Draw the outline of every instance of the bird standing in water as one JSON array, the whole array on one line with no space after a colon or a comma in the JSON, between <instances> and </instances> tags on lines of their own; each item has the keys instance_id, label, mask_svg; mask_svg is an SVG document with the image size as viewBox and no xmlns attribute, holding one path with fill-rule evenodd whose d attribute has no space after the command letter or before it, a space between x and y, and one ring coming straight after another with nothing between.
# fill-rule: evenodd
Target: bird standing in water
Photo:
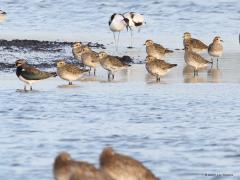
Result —
<instances>
[{"instance_id":1,"label":"bird standing in water","mask_svg":"<svg viewBox=\"0 0 240 180\"><path fill-rule=\"evenodd\" d=\"M42 71L32 66L28 65L26 60L22 59L20 59L16 61L15 64L17 68L16 70L16 74L19 79L24 82L24 90L27 91L26 85L30 85L30 91L32 91L32 84L41 80L46 79L50 77L54 77L58 75L54 72L53 73Z\"/></svg>"},{"instance_id":2,"label":"bird standing in water","mask_svg":"<svg viewBox=\"0 0 240 180\"><path fill-rule=\"evenodd\" d=\"M221 42L223 42L219 36L216 36L213 40L213 42L209 45L208 52L211 57L215 57L217 58L217 68L218 66L218 58L222 56L223 51L223 47ZM211 58L212 60L213 63L213 59Z\"/></svg>"},{"instance_id":3,"label":"bird standing in water","mask_svg":"<svg viewBox=\"0 0 240 180\"><path fill-rule=\"evenodd\" d=\"M133 48L133 28L138 28L138 31L140 31L140 28L146 23L144 19L144 16L142 14L134 12L127 12L129 13L124 13L123 16L129 20L129 27L131 34L131 43L129 47L127 48Z\"/></svg>"},{"instance_id":4,"label":"bird standing in water","mask_svg":"<svg viewBox=\"0 0 240 180\"><path fill-rule=\"evenodd\" d=\"M109 22L109 27L112 32L113 32L114 39L116 51L118 51L118 47L119 41L120 32L124 30L126 27L128 30L129 24L129 20L126 18L121 14L120 14L115 13L111 15ZM115 32L118 32L118 36L116 40L116 37Z\"/></svg>"}]
</instances>

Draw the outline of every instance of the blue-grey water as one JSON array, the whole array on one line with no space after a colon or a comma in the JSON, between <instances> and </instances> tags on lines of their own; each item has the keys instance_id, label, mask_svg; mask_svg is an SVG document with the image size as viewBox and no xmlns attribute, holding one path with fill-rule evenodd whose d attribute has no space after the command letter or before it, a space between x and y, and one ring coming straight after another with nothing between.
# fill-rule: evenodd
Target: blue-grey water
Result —
<instances>
[{"instance_id":1,"label":"blue-grey water","mask_svg":"<svg viewBox=\"0 0 240 180\"><path fill-rule=\"evenodd\" d=\"M113 39L112 34L108 28L107 22L110 15L115 12L137 11L145 15L147 23L139 33L134 33L134 43L136 48L130 50L126 49L131 36L126 31L121 34L121 45L119 54L127 54L135 57L138 61L143 61L146 55L142 44L147 39L155 39L170 48L182 48L182 33L188 31L205 42L210 43L215 35L220 35L224 41L224 55L219 61L219 68L214 64L213 69L209 67L199 73L199 77L193 77L192 70L185 66L183 51L177 51L170 56L166 57L167 61L179 64L166 77L162 78L161 83L155 83L155 79L148 75L143 64L135 64L129 70L116 74L116 80L110 83L106 81L106 72L101 69L97 69L97 77L86 77L81 81L75 82L76 87L70 88L59 78L51 78L33 86L34 91L26 93L19 90L24 86L17 78L11 69L0 71L0 179L11 180L49 180L54 179L52 173L52 164L56 155L61 151L68 151L75 159L88 161L98 166L98 158L101 151L105 146L112 146L119 152L130 155L141 161L159 177L165 180L239 179L240 149L240 99L240 55L238 38L240 15L240 4L239 0L225 1L221 0L217 1L209 0L195 1L191 0L179 1L172 0L168 1L108 1L46 0L38 1L2 0L0 4L0 8L8 13L6 20L0 24L0 39L39 39L44 40L89 41L103 43L107 47L106 51L115 54L112 43ZM31 64L51 62L62 56L69 59L72 55L71 48L66 46L60 52L36 51L30 51L14 47L10 50L0 46L0 62L13 64L17 58L27 58ZM206 52L203 56L210 59Z\"/></svg>"}]
</instances>

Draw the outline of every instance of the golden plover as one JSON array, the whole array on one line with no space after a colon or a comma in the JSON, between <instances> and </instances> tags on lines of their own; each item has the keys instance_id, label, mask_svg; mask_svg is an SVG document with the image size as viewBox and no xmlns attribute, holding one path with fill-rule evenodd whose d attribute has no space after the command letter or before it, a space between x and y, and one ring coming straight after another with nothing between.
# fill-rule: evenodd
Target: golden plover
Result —
<instances>
[{"instance_id":1,"label":"golden plover","mask_svg":"<svg viewBox=\"0 0 240 180\"><path fill-rule=\"evenodd\" d=\"M200 53L201 53L207 50L208 48L208 46L201 41L197 39L192 38L190 33L189 32L185 32L183 36L183 43L184 47L187 45L189 45L193 52Z\"/></svg>"},{"instance_id":2,"label":"golden plover","mask_svg":"<svg viewBox=\"0 0 240 180\"><path fill-rule=\"evenodd\" d=\"M157 59L151 56L147 56L146 59L146 68L149 73L154 76L156 76L156 81L160 81L160 77L166 75L170 70L172 68L178 65L176 64L172 64L168 63L163 60Z\"/></svg>"},{"instance_id":3,"label":"golden plover","mask_svg":"<svg viewBox=\"0 0 240 180\"><path fill-rule=\"evenodd\" d=\"M150 56L154 57L158 59L161 59L165 54L169 53L173 53L173 51L163 47L162 45L155 43L151 40L148 40L145 42L147 55Z\"/></svg>"},{"instance_id":4,"label":"golden plover","mask_svg":"<svg viewBox=\"0 0 240 180\"><path fill-rule=\"evenodd\" d=\"M57 62L57 75L61 78L65 80L69 81L69 85L72 85L72 81L76 81L77 80L81 77L82 77L83 74L89 71L89 70L84 69L80 69L80 68L76 66L71 64L67 64L64 60L60 60L58 61Z\"/></svg>"}]
</instances>

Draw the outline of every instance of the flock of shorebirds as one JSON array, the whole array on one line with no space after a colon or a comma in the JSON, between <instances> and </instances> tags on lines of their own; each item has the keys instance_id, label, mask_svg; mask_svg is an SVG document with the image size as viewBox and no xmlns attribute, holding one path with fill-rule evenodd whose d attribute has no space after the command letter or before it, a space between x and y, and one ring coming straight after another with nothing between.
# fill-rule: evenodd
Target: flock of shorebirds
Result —
<instances>
[{"instance_id":1,"label":"flock of shorebirds","mask_svg":"<svg viewBox=\"0 0 240 180\"><path fill-rule=\"evenodd\" d=\"M56 180L157 180L158 178L147 168L140 162L129 156L123 155L116 152L111 148L105 148L100 156L100 167L98 168L89 163L81 161L77 161L71 158L70 154L63 152L58 155L55 160L53 169ZM96 52L86 45L79 42L73 44L72 51L75 58L86 66L82 69L75 65L66 63L66 60L60 60L56 62L57 72L48 72L42 71L28 64L26 60L20 59L16 61L16 74L19 79L25 83L24 90L27 90L26 85L30 85L30 90L32 90L32 83L51 77L58 76L64 80L68 81L71 86L72 82L78 80L83 74L88 73L90 74L93 69L93 75L96 75L96 69L100 64L103 68L108 71L108 80L110 81L114 79L115 72L128 68L130 65L126 63L119 57L110 55L105 52ZM194 76L198 75L198 70L213 64L213 58L219 59L223 52L222 41L220 37L216 36L211 44L207 45L197 39L192 38L190 32L185 32L183 36L183 43L185 52L184 57L186 63L194 69ZM160 81L160 78L168 73L172 67L178 66L176 64L171 64L161 59L167 54L174 52L166 48L159 44L155 43L151 40L146 40L145 44L147 56L146 59L146 70L152 75L156 77L156 81ZM116 50L118 50L119 34L126 28L131 30L131 47L132 45L132 38L133 28L141 28L145 23L144 16L138 13L130 12L131 13L119 14L116 13L111 16L109 22L109 29L113 32ZM199 54L207 50L209 54L212 57L210 62ZM0 11L0 16L6 16L6 12ZM115 33L119 33L117 39Z\"/></svg>"},{"instance_id":2,"label":"flock of shorebirds","mask_svg":"<svg viewBox=\"0 0 240 180\"><path fill-rule=\"evenodd\" d=\"M36 82L50 77L57 76L69 82L69 85L72 85L72 82L78 80L84 73L90 73L93 68L93 74L96 75L96 68L100 66L108 71L108 80L110 81L114 79L114 74L118 71L129 68L130 64L124 62L122 58L117 56L113 56L104 52L96 52L86 45L82 44L81 42L73 43L72 51L75 58L84 65L84 68L80 68L75 65L66 63L66 60L60 60L56 62L57 70L56 74L42 71L28 64L26 60L20 59L16 61L16 66L17 68L16 73L20 80L25 83L24 90L27 90L26 85L30 85L30 90L32 90L32 84ZM186 64L190 66L194 69L194 76L197 76L199 70L213 64L213 58L217 58L217 68L218 66L218 58L222 56L223 50L222 41L220 37L216 36L211 44L207 45L198 39L192 38L190 32L185 32L183 36L183 44L185 52L184 57ZM173 53L173 51L166 48L159 44L155 43L151 40L146 40L145 44L147 56L145 60L146 70L152 75L156 77L156 81L160 81L160 78L168 73L172 68L178 65L166 62L163 58L166 54ZM109 29L113 32L116 51L118 51L118 45L120 32L126 29L131 31L131 44L130 49L132 46L132 41L133 29L136 28L140 29L146 23L143 15L135 12L128 12L130 13L118 14L116 13L112 14L109 20ZM203 51L208 51L208 53L211 57L211 62L200 55ZM6 16L6 12L0 11L1 16ZM116 39L115 33L119 33Z\"/></svg>"}]
</instances>

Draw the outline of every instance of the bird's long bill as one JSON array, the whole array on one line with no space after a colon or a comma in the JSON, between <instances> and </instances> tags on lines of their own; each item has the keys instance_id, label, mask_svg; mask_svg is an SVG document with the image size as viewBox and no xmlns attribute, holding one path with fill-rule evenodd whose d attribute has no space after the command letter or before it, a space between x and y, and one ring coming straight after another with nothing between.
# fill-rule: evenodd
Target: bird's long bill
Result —
<instances>
[{"instance_id":1,"label":"bird's long bill","mask_svg":"<svg viewBox=\"0 0 240 180\"><path fill-rule=\"evenodd\" d=\"M219 41L223 42L225 41L221 40Z\"/></svg>"}]
</instances>

